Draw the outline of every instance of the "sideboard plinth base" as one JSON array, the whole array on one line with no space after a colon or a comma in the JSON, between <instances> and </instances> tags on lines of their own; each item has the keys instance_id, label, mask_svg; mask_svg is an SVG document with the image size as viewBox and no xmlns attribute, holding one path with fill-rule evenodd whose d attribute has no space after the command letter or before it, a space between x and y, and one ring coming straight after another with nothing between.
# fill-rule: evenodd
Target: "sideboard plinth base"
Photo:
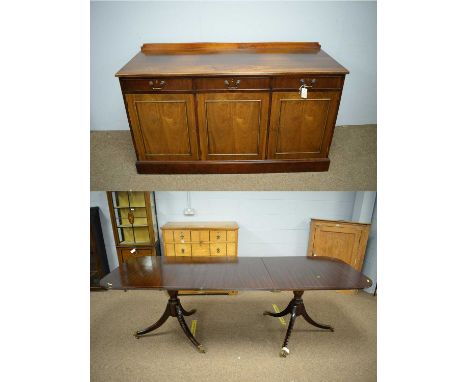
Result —
<instances>
[{"instance_id":1,"label":"sideboard plinth base","mask_svg":"<svg viewBox=\"0 0 468 382\"><path fill-rule=\"evenodd\" d=\"M270 160L248 161L137 161L136 166L138 174L238 174L261 173L309 172L321 172L328 171L330 163L330 159L326 158L319 158L307 160Z\"/></svg>"}]
</instances>

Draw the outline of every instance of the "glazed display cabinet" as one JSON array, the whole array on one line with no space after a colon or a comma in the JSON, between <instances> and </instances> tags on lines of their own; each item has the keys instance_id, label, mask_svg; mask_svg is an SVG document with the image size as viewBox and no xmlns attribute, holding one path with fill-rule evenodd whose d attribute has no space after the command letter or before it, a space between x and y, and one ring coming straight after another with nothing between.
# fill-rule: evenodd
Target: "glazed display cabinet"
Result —
<instances>
[{"instance_id":1,"label":"glazed display cabinet","mask_svg":"<svg viewBox=\"0 0 468 382\"><path fill-rule=\"evenodd\" d=\"M158 237L157 232L158 229L157 224L154 194L150 192L122 191L112 191L107 193L109 208L111 217L119 264L122 264L130 258L145 256L155 256L157 253Z\"/></svg>"},{"instance_id":2,"label":"glazed display cabinet","mask_svg":"<svg viewBox=\"0 0 468 382\"><path fill-rule=\"evenodd\" d=\"M320 44L315 42L298 43L209 43L143 44L140 52L115 74L119 79L137 158L136 168L139 173L239 173L327 171L330 163L328 156L347 70L321 49Z\"/></svg>"}]
</instances>

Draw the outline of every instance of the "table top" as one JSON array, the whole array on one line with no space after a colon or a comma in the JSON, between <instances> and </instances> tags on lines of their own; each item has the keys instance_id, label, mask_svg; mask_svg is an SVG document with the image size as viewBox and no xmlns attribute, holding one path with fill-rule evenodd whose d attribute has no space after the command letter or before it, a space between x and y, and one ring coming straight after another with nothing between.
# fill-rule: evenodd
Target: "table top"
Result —
<instances>
[{"instance_id":1,"label":"table top","mask_svg":"<svg viewBox=\"0 0 468 382\"><path fill-rule=\"evenodd\" d=\"M369 278L349 265L337 259L326 257L289 256L285 257L183 257L147 256L131 259L114 270L103 278L100 283L104 288L120 289L211 290L326 290L353 289L363 289L371 286L372 282Z\"/></svg>"},{"instance_id":2,"label":"table top","mask_svg":"<svg viewBox=\"0 0 468 382\"><path fill-rule=\"evenodd\" d=\"M140 52L136 55L122 68L116 73L116 77L181 76L208 76L231 75L266 75L299 74L334 74L343 75L349 73L347 69L342 66L325 52L318 43L202 43L188 44L144 44Z\"/></svg>"}]
</instances>

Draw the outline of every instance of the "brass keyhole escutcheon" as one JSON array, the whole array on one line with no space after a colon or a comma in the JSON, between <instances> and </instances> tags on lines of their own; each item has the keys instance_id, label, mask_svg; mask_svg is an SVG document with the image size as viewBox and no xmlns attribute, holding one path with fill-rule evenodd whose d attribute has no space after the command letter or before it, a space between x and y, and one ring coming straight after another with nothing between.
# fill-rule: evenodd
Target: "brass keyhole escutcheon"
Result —
<instances>
[{"instance_id":1,"label":"brass keyhole escutcheon","mask_svg":"<svg viewBox=\"0 0 468 382\"><path fill-rule=\"evenodd\" d=\"M216 249L217 253L220 253L220 248L218 248Z\"/></svg>"},{"instance_id":2,"label":"brass keyhole escutcheon","mask_svg":"<svg viewBox=\"0 0 468 382\"><path fill-rule=\"evenodd\" d=\"M185 249L183 247L181 250L182 253L185 253Z\"/></svg>"},{"instance_id":3,"label":"brass keyhole escutcheon","mask_svg":"<svg viewBox=\"0 0 468 382\"><path fill-rule=\"evenodd\" d=\"M220 235L218 235L216 237L218 241L220 239Z\"/></svg>"}]
</instances>

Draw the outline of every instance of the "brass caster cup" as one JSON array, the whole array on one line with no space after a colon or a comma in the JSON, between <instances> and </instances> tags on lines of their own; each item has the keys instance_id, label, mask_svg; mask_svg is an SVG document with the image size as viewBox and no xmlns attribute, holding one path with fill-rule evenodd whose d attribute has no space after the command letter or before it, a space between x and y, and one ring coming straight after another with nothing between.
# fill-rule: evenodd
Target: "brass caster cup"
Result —
<instances>
[{"instance_id":1,"label":"brass caster cup","mask_svg":"<svg viewBox=\"0 0 468 382\"><path fill-rule=\"evenodd\" d=\"M140 337L138 334L138 332L134 332L134 334L133 334L136 339L139 339Z\"/></svg>"},{"instance_id":2,"label":"brass caster cup","mask_svg":"<svg viewBox=\"0 0 468 382\"><path fill-rule=\"evenodd\" d=\"M280 352L280 356L282 357L286 357L288 356L290 352L288 348L287 347L283 347Z\"/></svg>"},{"instance_id":3,"label":"brass caster cup","mask_svg":"<svg viewBox=\"0 0 468 382\"><path fill-rule=\"evenodd\" d=\"M206 353L206 350L202 347L204 346L201 345L197 346L198 351L201 353Z\"/></svg>"}]
</instances>

